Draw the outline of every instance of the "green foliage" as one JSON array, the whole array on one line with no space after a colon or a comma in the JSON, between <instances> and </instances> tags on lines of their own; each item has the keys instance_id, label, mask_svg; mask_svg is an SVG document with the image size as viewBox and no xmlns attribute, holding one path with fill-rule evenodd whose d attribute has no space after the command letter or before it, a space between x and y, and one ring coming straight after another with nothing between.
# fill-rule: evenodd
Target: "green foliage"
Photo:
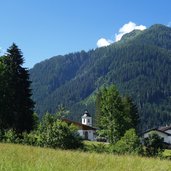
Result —
<instances>
[{"instance_id":1,"label":"green foliage","mask_svg":"<svg viewBox=\"0 0 171 171\"><path fill-rule=\"evenodd\" d=\"M17 131L15 131L11 129L9 130L4 132L3 141L9 143L19 143L20 141L19 137L16 132Z\"/></svg>"},{"instance_id":2,"label":"green foliage","mask_svg":"<svg viewBox=\"0 0 171 171\"><path fill-rule=\"evenodd\" d=\"M126 131L123 137L113 145L112 145L110 149L111 149L112 152L119 154L142 154L143 151L142 148L139 137L136 134L136 133L135 129L128 129L130 130Z\"/></svg>"},{"instance_id":3,"label":"green foliage","mask_svg":"<svg viewBox=\"0 0 171 171\"><path fill-rule=\"evenodd\" d=\"M22 144L25 144L35 146L43 146L42 138L42 134L41 134L37 131L31 131L30 133L24 132L22 134L22 142L21 140Z\"/></svg>"},{"instance_id":4,"label":"green foliage","mask_svg":"<svg viewBox=\"0 0 171 171\"><path fill-rule=\"evenodd\" d=\"M101 89L98 95L97 96L97 103L96 101L97 109L96 113L98 118L98 119L97 123L101 130L99 131L102 136L106 136L110 143L114 143L116 142L124 135L125 131L131 128L136 128L137 126L139 117L137 109L130 98L129 97L123 98L120 96L119 92L116 87L117 86L111 85L110 87Z\"/></svg>"},{"instance_id":5,"label":"green foliage","mask_svg":"<svg viewBox=\"0 0 171 171\"><path fill-rule=\"evenodd\" d=\"M38 143L41 146L45 146L55 148L71 149L80 148L82 147L82 141L80 136L78 135L76 127L72 125L69 125L65 122L60 121L58 118L58 117L62 117L62 114L68 113L63 107L62 110L58 110L57 114L56 115L52 115L48 113L47 113L43 116L42 120L39 125L38 128L37 132L39 136Z\"/></svg>"},{"instance_id":6,"label":"green foliage","mask_svg":"<svg viewBox=\"0 0 171 171\"><path fill-rule=\"evenodd\" d=\"M109 153L109 148L105 146L107 145L100 143L96 145L92 145L89 149L89 151L100 153L104 153L105 152Z\"/></svg>"},{"instance_id":7,"label":"green foliage","mask_svg":"<svg viewBox=\"0 0 171 171\"><path fill-rule=\"evenodd\" d=\"M68 125L68 123L60 121L57 117L56 115L52 115L48 113L46 113L42 119L38 126L36 126L34 130L28 133L29 132L24 132L20 134L13 130L7 130L3 132L2 130L0 133L0 139L2 142L13 143L20 143L35 146L48 147L53 148L72 149L82 148L83 147L82 140L78 133L77 132L77 128L73 125ZM63 111L65 113L63 108L62 112Z\"/></svg>"},{"instance_id":8,"label":"green foliage","mask_svg":"<svg viewBox=\"0 0 171 171\"><path fill-rule=\"evenodd\" d=\"M140 117L138 112L138 108L137 107L133 101L129 96L126 96L122 98L122 102L123 104L124 110L123 110L125 114L126 125L125 125L127 130L131 128L135 128L136 132L138 130L139 120L140 122Z\"/></svg>"},{"instance_id":9,"label":"green foliage","mask_svg":"<svg viewBox=\"0 0 171 171\"><path fill-rule=\"evenodd\" d=\"M1 105L0 114L0 129L13 129L20 133L23 131L30 131L33 127L34 124L33 115L34 102L31 98L32 94L31 92L30 85L29 74L27 69L22 67L24 60L21 50L13 43L11 47L8 50L7 48L7 52L6 56L0 58L0 97L2 97L0 101L0 107Z\"/></svg>"},{"instance_id":10,"label":"green foliage","mask_svg":"<svg viewBox=\"0 0 171 171\"><path fill-rule=\"evenodd\" d=\"M163 143L164 139L160 137L157 133L154 132L150 134L149 135L148 137L144 139L145 153L145 155L150 156L157 156L162 155L160 154L164 151L164 147Z\"/></svg>"},{"instance_id":11,"label":"green foliage","mask_svg":"<svg viewBox=\"0 0 171 171\"><path fill-rule=\"evenodd\" d=\"M88 108L91 113L95 113L95 101L90 104L86 107L86 104L82 102L97 91L99 87L112 84L116 84L119 90L123 95L127 94L132 97L133 101L136 102L138 109L141 112L140 129L143 130L161 125L170 124L171 120L170 112L171 110L171 98L170 100L171 92L171 69L170 71L171 63L171 28L160 25L155 25L144 31L140 32L135 31L124 36L121 41L104 48L98 48L87 52L74 53L63 56L54 57L38 64L32 69L30 71L32 83L33 97L36 102L36 112L41 116L47 111L54 114L58 105L61 104L70 109L71 115L67 116L74 120L80 120L80 114L84 108Z\"/></svg>"},{"instance_id":12,"label":"green foliage","mask_svg":"<svg viewBox=\"0 0 171 171\"><path fill-rule=\"evenodd\" d=\"M44 133L42 139L43 137L43 142L44 146L55 148L70 149L74 149L78 148L82 146L81 139L78 134L77 131L77 130L73 125L69 125L65 122L64 122L57 120L51 125L50 125Z\"/></svg>"},{"instance_id":13,"label":"green foliage","mask_svg":"<svg viewBox=\"0 0 171 171\"><path fill-rule=\"evenodd\" d=\"M125 131L123 127L125 124L124 116L123 113L122 109L123 109L121 98L118 91L115 86L114 87L113 85L108 88L103 88L101 91L100 110L100 120L99 125L101 129L105 132L110 143L114 143L115 142L123 135L124 131Z\"/></svg>"},{"instance_id":14,"label":"green foliage","mask_svg":"<svg viewBox=\"0 0 171 171\"><path fill-rule=\"evenodd\" d=\"M107 143L102 142L90 141L84 141L84 146L83 150L86 151L90 152L103 153L109 153L110 152L109 149L109 144Z\"/></svg>"}]
</instances>

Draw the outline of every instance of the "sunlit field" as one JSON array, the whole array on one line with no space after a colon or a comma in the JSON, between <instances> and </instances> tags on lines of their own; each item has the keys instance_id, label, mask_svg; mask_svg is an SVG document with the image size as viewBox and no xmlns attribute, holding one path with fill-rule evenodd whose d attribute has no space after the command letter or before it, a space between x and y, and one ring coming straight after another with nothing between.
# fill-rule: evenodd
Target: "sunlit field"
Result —
<instances>
[{"instance_id":1,"label":"sunlit field","mask_svg":"<svg viewBox=\"0 0 171 171\"><path fill-rule=\"evenodd\" d=\"M99 171L105 170L108 171L139 171L137 170L146 171L167 171L171 170L171 162L167 160L163 160L150 158L143 158L136 156L121 156L105 154L90 153L86 153L77 151L69 151L49 149L26 146L9 144L0 144L0 170L13 171L53 171L51 170L58 171Z\"/></svg>"}]
</instances>

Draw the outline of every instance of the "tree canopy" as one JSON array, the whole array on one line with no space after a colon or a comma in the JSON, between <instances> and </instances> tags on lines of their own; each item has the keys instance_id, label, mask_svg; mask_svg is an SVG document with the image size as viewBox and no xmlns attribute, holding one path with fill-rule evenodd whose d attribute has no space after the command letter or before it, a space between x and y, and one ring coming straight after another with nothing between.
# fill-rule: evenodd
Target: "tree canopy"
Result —
<instances>
[{"instance_id":1,"label":"tree canopy","mask_svg":"<svg viewBox=\"0 0 171 171\"><path fill-rule=\"evenodd\" d=\"M122 97L116 87L117 86L112 85L111 86L106 88L102 88L97 96L97 104L96 102L97 109L96 113L98 117L97 124L100 128L104 135L102 136L106 135L109 142L114 143L118 141L124 134L128 129L133 128L137 128L138 121L139 117L137 109L130 98L126 97Z\"/></svg>"},{"instance_id":2,"label":"tree canopy","mask_svg":"<svg viewBox=\"0 0 171 171\"><path fill-rule=\"evenodd\" d=\"M0 95L2 98L0 101L0 107L1 105L0 114L0 124L1 129L7 129L12 128L16 130L18 132L27 131L31 130L34 124L33 114L34 104L33 100L31 98L32 94L30 86L31 83L29 79L29 73L27 69L23 67L22 67L24 60L23 56L21 51L16 44L13 43L12 46L7 49L7 54L4 56L0 58Z\"/></svg>"}]
</instances>

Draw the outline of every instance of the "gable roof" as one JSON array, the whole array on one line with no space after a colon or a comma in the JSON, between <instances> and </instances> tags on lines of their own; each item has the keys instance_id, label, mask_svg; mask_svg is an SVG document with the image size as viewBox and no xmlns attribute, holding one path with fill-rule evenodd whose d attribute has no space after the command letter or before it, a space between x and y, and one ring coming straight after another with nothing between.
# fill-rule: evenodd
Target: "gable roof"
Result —
<instances>
[{"instance_id":1,"label":"gable roof","mask_svg":"<svg viewBox=\"0 0 171 171\"><path fill-rule=\"evenodd\" d=\"M85 125L81 123L74 121L64 118L64 119L61 120L64 121L70 124L73 124L78 127L82 130L96 130L98 129L87 125Z\"/></svg>"},{"instance_id":2,"label":"gable roof","mask_svg":"<svg viewBox=\"0 0 171 171\"><path fill-rule=\"evenodd\" d=\"M155 128L148 130L143 133L144 134L152 131L156 131L167 135L170 136L171 136L171 134L163 131L164 130L156 129L158 128Z\"/></svg>"},{"instance_id":3,"label":"gable roof","mask_svg":"<svg viewBox=\"0 0 171 171\"><path fill-rule=\"evenodd\" d=\"M167 127L163 127L159 128L159 130L164 131L170 130L171 128L171 126L165 126Z\"/></svg>"}]
</instances>

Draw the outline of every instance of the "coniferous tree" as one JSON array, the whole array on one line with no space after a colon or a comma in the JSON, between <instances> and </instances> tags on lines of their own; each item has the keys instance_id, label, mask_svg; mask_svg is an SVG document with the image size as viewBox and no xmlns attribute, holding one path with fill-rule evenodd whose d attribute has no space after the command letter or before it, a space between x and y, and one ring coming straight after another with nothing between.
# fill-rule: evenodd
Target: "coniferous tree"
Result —
<instances>
[{"instance_id":1,"label":"coniferous tree","mask_svg":"<svg viewBox=\"0 0 171 171\"><path fill-rule=\"evenodd\" d=\"M5 104L4 101L5 103L4 99L5 95L4 97L5 83L4 70L4 66L2 62L2 58L1 56L0 63L0 129L2 129L4 127L5 119L6 118L4 114L4 108Z\"/></svg>"},{"instance_id":2,"label":"coniferous tree","mask_svg":"<svg viewBox=\"0 0 171 171\"><path fill-rule=\"evenodd\" d=\"M5 63L6 56L2 56L0 59L0 98L1 96L0 101L0 129L6 129L11 127L12 123L12 108L9 106L11 105L10 98L12 97L11 94L12 94L10 90L11 90L9 84L9 78L10 80L8 73Z\"/></svg>"},{"instance_id":3,"label":"coniferous tree","mask_svg":"<svg viewBox=\"0 0 171 171\"><path fill-rule=\"evenodd\" d=\"M34 103L31 98L31 91L30 86L31 82L29 80L29 74L27 69L21 66L24 62L23 56L21 50L13 43L11 47L7 50L7 54L4 61L7 72L8 80L8 87L10 94L7 98L8 98L9 108L8 113L10 113L12 121L12 124L9 126L19 132L26 131L27 131L31 130L34 124L33 121L33 113Z\"/></svg>"},{"instance_id":4,"label":"coniferous tree","mask_svg":"<svg viewBox=\"0 0 171 171\"><path fill-rule=\"evenodd\" d=\"M138 128L138 125L140 120L139 117L138 109L136 105L134 103L131 97L127 96L122 98L124 99L123 100L124 112L126 115L125 114L127 121L127 126L128 128L126 129L134 128L137 132Z\"/></svg>"}]
</instances>

